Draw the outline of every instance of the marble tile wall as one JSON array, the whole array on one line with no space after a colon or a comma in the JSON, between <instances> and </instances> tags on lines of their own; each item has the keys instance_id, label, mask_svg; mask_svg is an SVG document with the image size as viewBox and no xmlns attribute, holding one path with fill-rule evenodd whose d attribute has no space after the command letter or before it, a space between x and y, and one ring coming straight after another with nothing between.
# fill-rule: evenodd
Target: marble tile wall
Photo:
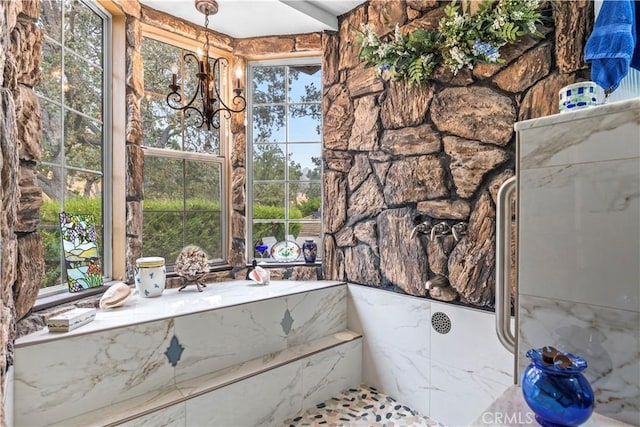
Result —
<instances>
[{"instance_id":1,"label":"marble tile wall","mask_svg":"<svg viewBox=\"0 0 640 427\"><path fill-rule=\"evenodd\" d=\"M292 346L300 344L344 330L346 326L346 286L337 286L312 292L297 294L249 304L175 318L175 332L186 349L176 369L176 381L180 382Z\"/></svg>"},{"instance_id":2,"label":"marble tile wall","mask_svg":"<svg viewBox=\"0 0 640 427\"><path fill-rule=\"evenodd\" d=\"M518 259L519 312L518 369L519 376L529 362L524 356L528 349L548 345L583 356L590 365L585 372L594 389L597 413L637 425L640 418L640 245L640 98L561 115L543 118L517 124L519 160Z\"/></svg>"},{"instance_id":3,"label":"marble tile wall","mask_svg":"<svg viewBox=\"0 0 640 427\"><path fill-rule=\"evenodd\" d=\"M359 384L362 380L361 374L362 340L358 339L232 384L136 419L124 424L128 426L188 426L205 425L230 427L261 426L269 426L274 425L304 409L326 400L354 384Z\"/></svg>"},{"instance_id":4,"label":"marble tile wall","mask_svg":"<svg viewBox=\"0 0 640 427\"><path fill-rule=\"evenodd\" d=\"M637 426L640 419L640 312L634 311L613 309L596 305L584 304L526 295L520 295L520 306L519 351L521 355L528 349L549 345L582 356L587 360L588 366L584 373L594 389L596 400L596 412ZM523 355L519 360L519 373L523 372L529 361Z\"/></svg>"},{"instance_id":5,"label":"marble tile wall","mask_svg":"<svg viewBox=\"0 0 640 427\"><path fill-rule=\"evenodd\" d=\"M348 328L363 335L363 380L444 425L466 425L477 417L479 413L513 383L514 357L499 344L496 334L493 313L397 294L362 286L349 284L348 311ZM437 312L445 313L451 321L451 331L446 334L437 333L431 326L432 315Z\"/></svg>"},{"instance_id":6,"label":"marble tile wall","mask_svg":"<svg viewBox=\"0 0 640 427\"><path fill-rule=\"evenodd\" d=\"M163 391L183 382L250 360L332 335L346 328L346 285L323 288L229 307L79 335L60 336L56 339L49 338L37 343L21 345L16 349L15 414L17 425L34 425L50 424L148 393L157 392L161 403L166 401ZM323 389L333 389L328 379L313 386L310 396L321 394ZM188 304L188 296L183 296Z\"/></svg>"}]
</instances>

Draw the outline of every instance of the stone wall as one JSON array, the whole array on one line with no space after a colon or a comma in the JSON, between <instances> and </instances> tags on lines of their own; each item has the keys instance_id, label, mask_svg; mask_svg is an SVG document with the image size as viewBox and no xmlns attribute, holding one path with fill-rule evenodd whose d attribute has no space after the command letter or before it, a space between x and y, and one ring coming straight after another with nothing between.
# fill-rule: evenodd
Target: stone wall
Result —
<instances>
[{"instance_id":1,"label":"stone wall","mask_svg":"<svg viewBox=\"0 0 640 427\"><path fill-rule=\"evenodd\" d=\"M0 402L2 402L6 371L13 361L13 343L16 332L16 322L29 312L36 298L44 270L44 259L42 241L36 230L39 223L39 209L42 204L42 192L36 183L35 174L36 166L41 157L40 147L41 141L40 107L32 88L40 79L40 61L42 45L42 34L34 23L39 14L39 0L27 1L12 0L0 2L0 223L0 251L1 255L0 272ZM4 409L0 404L0 425L4 425Z\"/></svg>"},{"instance_id":2,"label":"stone wall","mask_svg":"<svg viewBox=\"0 0 640 427\"><path fill-rule=\"evenodd\" d=\"M397 2L371 0L342 17L339 32L324 39L324 186L325 198L324 219L325 277L450 301L455 300L478 307L492 307L494 303L495 209L497 190L503 182L514 174L515 156L514 122L557 113L557 93L562 86L588 77L588 70L580 55L593 23L592 9L587 1L547 3L545 39L526 37L517 43L502 49L503 64L481 64L453 75L448 69L440 68L432 80L421 86L381 80L359 60L353 32L366 22L381 36L392 31L397 22L404 33L416 28L436 28L447 2L420 0ZM416 225L425 222L426 233L411 234ZM460 232L455 235L450 231L455 225ZM431 291L424 286L430 279Z\"/></svg>"}]
</instances>

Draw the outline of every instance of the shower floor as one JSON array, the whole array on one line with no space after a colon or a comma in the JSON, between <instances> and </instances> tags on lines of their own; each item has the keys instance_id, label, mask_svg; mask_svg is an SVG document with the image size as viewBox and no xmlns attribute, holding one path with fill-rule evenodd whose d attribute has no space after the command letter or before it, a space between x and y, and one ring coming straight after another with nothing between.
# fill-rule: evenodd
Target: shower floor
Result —
<instances>
[{"instance_id":1,"label":"shower floor","mask_svg":"<svg viewBox=\"0 0 640 427\"><path fill-rule=\"evenodd\" d=\"M339 395L298 414L291 418L284 421L282 427L315 426L325 426L329 427L340 426L374 426L393 427L420 426L440 426L442 425L400 403L393 398L378 391L372 387L362 385L356 388L350 388Z\"/></svg>"}]
</instances>

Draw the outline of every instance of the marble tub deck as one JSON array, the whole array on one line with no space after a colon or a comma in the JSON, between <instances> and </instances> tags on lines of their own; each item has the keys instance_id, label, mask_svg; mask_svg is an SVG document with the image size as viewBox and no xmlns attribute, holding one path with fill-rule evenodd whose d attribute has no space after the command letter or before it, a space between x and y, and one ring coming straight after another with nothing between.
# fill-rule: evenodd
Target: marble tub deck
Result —
<instances>
[{"instance_id":1,"label":"marble tub deck","mask_svg":"<svg viewBox=\"0 0 640 427\"><path fill-rule=\"evenodd\" d=\"M440 426L442 425L400 403L393 398L378 391L372 387L362 385L355 388L350 388L341 394L298 414L282 423L280 427L323 426L331 427L344 426L350 426L354 427L369 426L399 427L404 426Z\"/></svg>"}]
</instances>

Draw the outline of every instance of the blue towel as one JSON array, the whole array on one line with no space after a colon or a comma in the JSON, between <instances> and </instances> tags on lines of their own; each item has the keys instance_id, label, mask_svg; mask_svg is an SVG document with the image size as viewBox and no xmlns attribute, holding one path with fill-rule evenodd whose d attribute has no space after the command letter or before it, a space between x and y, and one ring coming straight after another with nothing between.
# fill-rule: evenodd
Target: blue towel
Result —
<instances>
[{"instance_id":1,"label":"blue towel","mask_svg":"<svg viewBox=\"0 0 640 427\"><path fill-rule=\"evenodd\" d=\"M636 0L635 3L635 26L636 44L635 48L631 62L631 67L635 69L640 71L640 1Z\"/></svg>"},{"instance_id":2,"label":"blue towel","mask_svg":"<svg viewBox=\"0 0 640 427\"><path fill-rule=\"evenodd\" d=\"M601 9L594 25L594 29L587 42L585 49L585 61L591 62L591 79L604 89L606 94L613 92L618 86L620 82L628 73L636 44L635 2L631 0L603 0Z\"/></svg>"}]
</instances>

